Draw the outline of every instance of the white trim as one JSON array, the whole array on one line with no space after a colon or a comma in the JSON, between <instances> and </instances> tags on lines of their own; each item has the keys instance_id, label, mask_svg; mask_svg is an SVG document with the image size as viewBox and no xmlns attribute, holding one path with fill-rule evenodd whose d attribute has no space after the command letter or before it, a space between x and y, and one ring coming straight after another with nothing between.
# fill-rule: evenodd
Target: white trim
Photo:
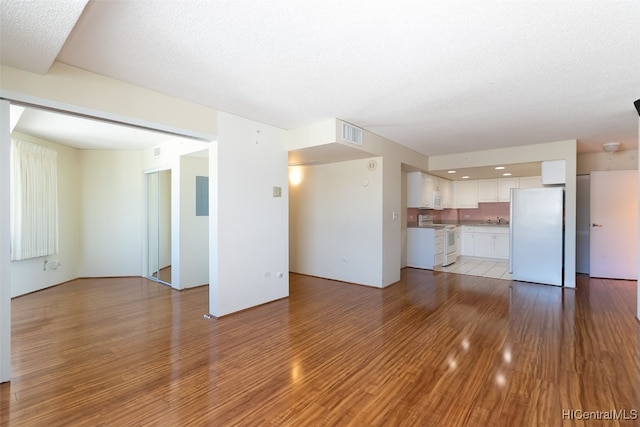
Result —
<instances>
[{"instance_id":1,"label":"white trim","mask_svg":"<svg viewBox=\"0 0 640 427\"><path fill-rule=\"evenodd\" d=\"M0 382L10 381L11 375L11 285L10 262L10 241L11 237L10 228L10 138L9 130L10 114L10 102L0 99L0 229Z\"/></svg>"},{"instance_id":2,"label":"white trim","mask_svg":"<svg viewBox=\"0 0 640 427\"><path fill-rule=\"evenodd\" d=\"M129 117L93 109L32 96L5 90L0 90L0 99L11 101L13 103L44 109L52 110L57 112L68 113L88 118L100 120L123 125L133 126L154 131L159 131L175 135L187 137L209 142L217 137L213 135L186 129L169 126L154 122Z\"/></svg>"}]
</instances>

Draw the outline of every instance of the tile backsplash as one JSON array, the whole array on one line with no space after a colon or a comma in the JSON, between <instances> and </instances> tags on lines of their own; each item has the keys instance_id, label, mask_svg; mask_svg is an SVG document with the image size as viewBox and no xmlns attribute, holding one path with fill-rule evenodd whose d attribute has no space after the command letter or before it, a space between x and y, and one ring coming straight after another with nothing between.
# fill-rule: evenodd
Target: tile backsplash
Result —
<instances>
[{"instance_id":1,"label":"tile backsplash","mask_svg":"<svg viewBox=\"0 0 640 427\"><path fill-rule=\"evenodd\" d=\"M434 215L434 222L445 222L474 221L483 222L489 220L495 220L499 217L509 221L509 202L497 202L495 203L479 203L478 208L472 209L452 209L438 210L411 208L407 208L407 224L417 224L419 214L427 214Z\"/></svg>"}]
</instances>

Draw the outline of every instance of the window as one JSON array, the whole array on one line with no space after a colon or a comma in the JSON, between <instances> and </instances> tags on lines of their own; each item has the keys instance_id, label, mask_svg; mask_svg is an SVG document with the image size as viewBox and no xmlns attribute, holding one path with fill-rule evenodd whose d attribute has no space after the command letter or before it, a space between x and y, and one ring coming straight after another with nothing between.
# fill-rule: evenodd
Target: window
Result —
<instances>
[{"instance_id":1,"label":"window","mask_svg":"<svg viewBox=\"0 0 640 427\"><path fill-rule=\"evenodd\" d=\"M57 190L57 152L51 149L39 145L17 140L12 140L11 151L11 221L12 241L11 260L20 260L51 255L58 251L58 213Z\"/></svg>"}]
</instances>

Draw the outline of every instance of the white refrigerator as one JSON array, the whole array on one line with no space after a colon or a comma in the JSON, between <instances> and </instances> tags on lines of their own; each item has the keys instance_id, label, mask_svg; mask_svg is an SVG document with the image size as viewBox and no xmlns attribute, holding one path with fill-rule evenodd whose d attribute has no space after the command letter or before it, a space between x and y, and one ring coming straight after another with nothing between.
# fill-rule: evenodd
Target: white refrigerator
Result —
<instances>
[{"instance_id":1,"label":"white refrigerator","mask_svg":"<svg viewBox=\"0 0 640 427\"><path fill-rule=\"evenodd\" d=\"M510 212L510 271L514 280L562 286L563 268L564 232L563 228L564 216L564 187L548 187L546 188L515 189L511 190Z\"/></svg>"}]
</instances>

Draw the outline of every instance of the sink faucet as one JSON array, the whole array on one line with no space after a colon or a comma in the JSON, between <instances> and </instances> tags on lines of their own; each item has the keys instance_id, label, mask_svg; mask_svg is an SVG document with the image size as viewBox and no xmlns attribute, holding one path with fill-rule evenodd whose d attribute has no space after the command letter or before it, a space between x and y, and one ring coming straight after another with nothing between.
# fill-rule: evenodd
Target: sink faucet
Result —
<instances>
[{"instance_id":1,"label":"sink faucet","mask_svg":"<svg viewBox=\"0 0 640 427\"><path fill-rule=\"evenodd\" d=\"M497 223L500 224L502 222L503 218L499 217L497 217Z\"/></svg>"}]
</instances>

